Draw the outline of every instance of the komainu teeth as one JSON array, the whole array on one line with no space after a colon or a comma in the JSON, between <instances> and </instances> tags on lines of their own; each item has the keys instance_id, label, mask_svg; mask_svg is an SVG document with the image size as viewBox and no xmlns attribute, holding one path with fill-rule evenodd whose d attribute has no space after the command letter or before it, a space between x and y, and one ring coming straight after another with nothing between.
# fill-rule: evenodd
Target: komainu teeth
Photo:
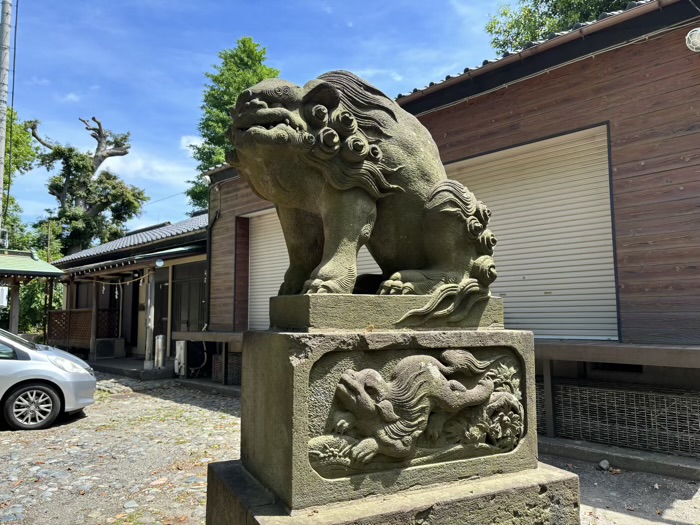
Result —
<instances>
[{"instance_id":1,"label":"komainu teeth","mask_svg":"<svg viewBox=\"0 0 700 525\"><path fill-rule=\"evenodd\" d=\"M299 126L288 118L286 118L281 122L263 124L259 124L258 126L268 130L272 130L279 126L285 125L290 127L296 131L299 131Z\"/></svg>"}]
</instances>

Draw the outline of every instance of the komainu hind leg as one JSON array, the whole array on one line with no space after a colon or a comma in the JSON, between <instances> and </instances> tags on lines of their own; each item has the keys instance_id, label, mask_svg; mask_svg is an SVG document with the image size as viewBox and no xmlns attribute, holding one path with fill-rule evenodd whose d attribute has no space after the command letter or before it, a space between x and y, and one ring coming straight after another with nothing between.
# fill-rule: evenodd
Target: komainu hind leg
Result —
<instances>
[{"instance_id":1,"label":"komainu hind leg","mask_svg":"<svg viewBox=\"0 0 700 525\"><path fill-rule=\"evenodd\" d=\"M448 271L422 270L407 270L392 274L389 279L383 282L379 293L382 295L427 295L431 294L440 286L447 283L459 283L463 276L463 272L456 271L452 272Z\"/></svg>"},{"instance_id":2,"label":"komainu hind leg","mask_svg":"<svg viewBox=\"0 0 700 525\"><path fill-rule=\"evenodd\" d=\"M407 313L400 322L410 325L420 325L433 318L444 318L448 322L454 322L466 316L475 303L489 298L488 286L496 279L495 265L492 256L496 240L492 233L487 229L490 213L487 207L476 199L470 191L457 181L445 180L434 186L425 207L424 248L428 261L428 267L397 272L381 285L380 294L398 295L413 294L431 296L425 306Z\"/></svg>"}]
</instances>

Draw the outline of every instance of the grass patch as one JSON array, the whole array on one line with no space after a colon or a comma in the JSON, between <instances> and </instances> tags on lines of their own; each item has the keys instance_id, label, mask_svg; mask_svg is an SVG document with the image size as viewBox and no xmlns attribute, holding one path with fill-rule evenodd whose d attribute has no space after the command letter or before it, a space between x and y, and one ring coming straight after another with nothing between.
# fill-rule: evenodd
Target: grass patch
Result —
<instances>
[{"instance_id":1,"label":"grass patch","mask_svg":"<svg viewBox=\"0 0 700 525\"><path fill-rule=\"evenodd\" d=\"M106 401L110 399L111 395L110 393L102 390L97 390L95 393L94 398L96 403L106 402Z\"/></svg>"}]
</instances>

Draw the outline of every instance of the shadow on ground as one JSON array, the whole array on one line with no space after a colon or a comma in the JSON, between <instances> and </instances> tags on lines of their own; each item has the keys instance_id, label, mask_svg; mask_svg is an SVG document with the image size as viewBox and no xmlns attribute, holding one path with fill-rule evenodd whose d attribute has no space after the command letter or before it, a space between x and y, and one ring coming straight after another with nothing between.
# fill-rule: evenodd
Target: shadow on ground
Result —
<instances>
[{"instance_id":1,"label":"shadow on ground","mask_svg":"<svg viewBox=\"0 0 700 525\"><path fill-rule=\"evenodd\" d=\"M183 403L205 409L219 412L236 417L240 417L240 398L236 395L231 396L215 395L184 386L174 384L174 380L152 381L137 381L133 379L119 376L101 374L99 380L105 378L124 387L131 389L136 394L150 396L178 403ZM116 392L111 394L112 396L127 395L133 395L128 392ZM212 397L219 399L217 403L212 403Z\"/></svg>"},{"instance_id":2,"label":"shadow on ground","mask_svg":"<svg viewBox=\"0 0 700 525\"><path fill-rule=\"evenodd\" d=\"M50 428L55 427L59 427L71 424L76 421L86 418L87 416L83 410L76 413L70 414L63 413L59 415L55 422L51 426ZM23 432L30 432L32 431L20 430L16 430L12 428L5 422L4 418L0 414L0 431Z\"/></svg>"},{"instance_id":3,"label":"shadow on ground","mask_svg":"<svg viewBox=\"0 0 700 525\"><path fill-rule=\"evenodd\" d=\"M552 456L540 455L540 461L574 473L579 475L581 487L581 525L601 525L614 523L618 525L645 525L650 523L673 525L700 525L700 481L691 481L640 472L611 470L603 471L598 469L596 464Z\"/></svg>"}]
</instances>

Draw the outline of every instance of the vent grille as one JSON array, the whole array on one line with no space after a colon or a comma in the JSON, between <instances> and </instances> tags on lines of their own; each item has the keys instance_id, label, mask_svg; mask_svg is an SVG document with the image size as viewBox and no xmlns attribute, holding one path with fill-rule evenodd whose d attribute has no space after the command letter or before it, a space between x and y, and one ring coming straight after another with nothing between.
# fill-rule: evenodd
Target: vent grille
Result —
<instances>
[{"instance_id":1,"label":"vent grille","mask_svg":"<svg viewBox=\"0 0 700 525\"><path fill-rule=\"evenodd\" d=\"M669 453L700 458L700 392L664 389L642 385L621 386L594 382L558 379L554 385L555 430L557 437L561 437L664 453ZM537 410L538 432L545 433L544 418L544 389L542 384L537 384Z\"/></svg>"},{"instance_id":2,"label":"vent grille","mask_svg":"<svg viewBox=\"0 0 700 525\"><path fill-rule=\"evenodd\" d=\"M228 365L227 384L232 385L240 386L241 382L242 356L240 353L228 353ZM223 360L221 355L214 355L212 359L212 379L214 382L221 383L223 382Z\"/></svg>"},{"instance_id":3,"label":"vent grille","mask_svg":"<svg viewBox=\"0 0 700 525\"><path fill-rule=\"evenodd\" d=\"M544 385L540 382L536 382L536 412L537 430L538 434L546 435L546 418L544 398Z\"/></svg>"}]
</instances>

